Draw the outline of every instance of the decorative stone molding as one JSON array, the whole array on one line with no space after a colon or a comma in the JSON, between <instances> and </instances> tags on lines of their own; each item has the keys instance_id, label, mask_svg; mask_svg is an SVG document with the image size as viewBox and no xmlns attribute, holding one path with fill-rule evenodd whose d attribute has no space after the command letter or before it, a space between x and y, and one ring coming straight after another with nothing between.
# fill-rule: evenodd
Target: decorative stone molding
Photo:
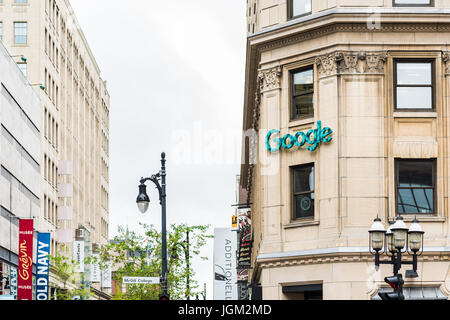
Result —
<instances>
[{"instance_id":1,"label":"decorative stone molding","mask_svg":"<svg viewBox=\"0 0 450 320\"><path fill-rule=\"evenodd\" d=\"M365 73L384 73L384 64L386 63L387 59L387 52L382 52L380 53L367 53L366 56Z\"/></svg>"},{"instance_id":2,"label":"decorative stone molding","mask_svg":"<svg viewBox=\"0 0 450 320\"><path fill-rule=\"evenodd\" d=\"M280 66L264 70L260 70L258 74L258 83L261 87L260 88L261 92L269 90L278 89L280 88L280 80L282 72L281 68Z\"/></svg>"},{"instance_id":3,"label":"decorative stone molding","mask_svg":"<svg viewBox=\"0 0 450 320\"><path fill-rule=\"evenodd\" d=\"M425 159L436 158L438 155L438 144L434 139L425 140L421 137L417 137L416 141L410 140L402 140L398 139L394 141L393 148L393 156L398 158L413 159L417 158L420 159Z\"/></svg>"},{"instance_id":4,"label":"decorative stone molding","mask_svg":"<svg viewBox=\"0 0 450 320\"><path fill-rule=\"evenodd\" d=\"M257 132L259 128L260 109L261 99L262 93L269 90L280 89L280 83L282 72L282 70L280 66L272 68L263 70L259 70L256 81L257 81L256 87L255 100L255 105L253 115L253 127Z\"/></svg>"},{"instance_id":5,"label":"decorative stone molding","mask_svg":"<svg viewBox=\"0 0 450 320\"><path fill-rule=\"evenodd\" d=\"M279 259L271 259L257 260L256 263L255 269L260 268L270 268L291 266L319 264L338 263L369 263L374 261L373 256L368 253L350 254L345 254L324 255L310 256L302 256ZM421 257L420 262L443 262L450 261L450 252L443 252L441 253L424 253Z\"/></svg>"},{"instance_id":6,"label":"decorative stone molding","mask_svg":"<svg viewBox=\"0 0 450 320\"><path fill-rule=\"evenodd\" d=\"M384 73L384 65L387 60L387 52L367 52L361 51L357 52L347 51L337 51L332 53L317 57L315 61L318 69L319 78L320 78L336 74L380 74Z\"/></svg>"},{"instance_id":7,"label":"decorative stone molding","mask_svg":"<svg viewBox=\"0 0 450 320\"><path fill-rule=\"evenodd\" d=\"M448 52L442 52L442 59L444 63L445 69L445 74L446 76L450 75L450 52L446 51Z\"/></svg>"},{"instance_id":8,"label":"decorative stone molding","mask_svg":"<svg viewBox=\"0 0 450 320\"><path fill-rule=\"evenodd\" d=\"M316 29L294 34L293 35L270 41L259 45L257 49L259 53L269 50L282 47L329 35L335 33L347 32L364 33L370 32L371 33L402 32L430 32L434 33L439 32L450 32L450 23L397 23L382 23L379 28L369 29L367 23L337 23L330 25L326 25Z\"/></svg>"},{"instance_id":9,"label":"decorative stone molding","mask_svg":"<svg viewBox=\"0 0 450 320\"><path fill-rule=\"evenodd\" d=\"M316 64L318 69L319 77L322 77L337 73L337 71L338 63L343 60L343 58L342 54L338 52L333 53L317 57L315 61Z\"/></svg>"}]
</instances>

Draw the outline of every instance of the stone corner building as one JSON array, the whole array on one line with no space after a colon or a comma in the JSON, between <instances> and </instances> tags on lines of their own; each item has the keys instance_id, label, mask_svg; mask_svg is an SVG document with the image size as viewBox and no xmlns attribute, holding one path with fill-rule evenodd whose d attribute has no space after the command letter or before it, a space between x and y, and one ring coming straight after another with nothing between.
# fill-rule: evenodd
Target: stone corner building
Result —
<instances>
[{"instance_id":1,"label":"stone corner building","mask_svg":"<svg viewBox=\"0 0 450 320\"><path fill-rule=\"evenodd\" d=\"M247 203L251 207L254 238L249 282L261 284L264 299L378 299L377 291L387 288L384 277L392 275L392 265L382 265L377 273L374 268L374 259L368 250L368 231L378 215L386 226L400 214L408 226L416 216L425 231L424 252L419 258L418 278L405 278L404 292L407 299L447 299L450 294L449 180L450 80L450 0L248 0L248 35L243 130L258 132L257 152L251 148L251 139L246 139L240 185L248 191ZM330 128L327 141L319 141L314 152L304 148L315 144L308 132L318 126ZM411 268L403 265L400 274Z\"/></svg>"}]
</instances>

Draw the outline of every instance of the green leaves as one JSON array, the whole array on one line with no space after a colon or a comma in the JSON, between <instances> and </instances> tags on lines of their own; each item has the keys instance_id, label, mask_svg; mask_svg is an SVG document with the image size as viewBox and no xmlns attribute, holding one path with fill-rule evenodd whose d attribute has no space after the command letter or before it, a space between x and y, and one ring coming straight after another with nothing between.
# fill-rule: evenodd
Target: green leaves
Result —
<instances>
[{"instance_id":1,"label":"green leaves","mask_svg":"<svg viewBox=\"0 0 450 320\"><path fill-rule=\"evenodd\" d=\"M113 299L128 300L157 300L161 291L160 285L150 284L126 285L126 290L122 293L122 279L127 276L146 277L161 277L161 232L152 225L140 224L144 230L144 234L126 230L120 226L118 230L118 235L107 245L101 247L99 263L101 269L104 269L108 261L112 261L113 278L118 289ZM207 234L209 226L188 226L184 224L172 224L167 231L168 277L168 289L171 299L184 299L188 296L194 297L198 285L194 278L195 272L191 264L188 270L187 265L187 258L191 261L193 257L199 256L202 261L209 259L200 255L200 250L212 236ZM187 290L186 281L189 274L190 289ZM189 243L186 242L186 235L189 231Z\"/></svg>"}]
</instances>

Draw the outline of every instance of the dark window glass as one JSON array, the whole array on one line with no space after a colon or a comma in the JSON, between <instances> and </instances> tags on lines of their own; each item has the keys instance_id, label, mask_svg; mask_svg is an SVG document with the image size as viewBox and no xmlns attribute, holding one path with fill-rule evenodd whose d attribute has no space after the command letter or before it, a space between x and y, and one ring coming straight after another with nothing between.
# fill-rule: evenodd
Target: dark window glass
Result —
<instances>
[{"instance_id":1,"label":"dark window glass","mask_svg":"<svg viewBox=\"0 0 450 320\"><path fill-rule=\"evenodd\" d=\"M398 214L431 214L435 212L435 160L397 160L397 208Z\"/></svg>"},{"instance_id":2,"label":"dark window glass","mask_svg":"<svg viewBox=\"0 0 450 320\"><path fill-rule=\"evenodd\" d=\"M432 5L432 0L394 0L394 4L397 5Z\"/></svg>"},{"instance_id":3,"label":"dark window glass","mask_svg":"<svg viewBox=\"0 0 450 320\"><path fill-rule=\"evenodd\" d=\"M305 166L299 167L293 169L293 186L294 208L294 212L293 216L295 220L296 219L310 217L314 217L314 165L309 165Z\"/></svg>"},{"instance_id":4,"label":"dark window glass","mask_svg":"<svg viewBox=\"0 0 450 320\"><path fill-rule=\"evenodd\" d=\"M403 61L396 61L395 68L395 83L396 109L434 109L434 71L433 73L434 63L431 61L410 61L410 62L402 60Z\"/></svg>"},{"instance_id":5,"label":"dark window glass","mask_svg":"<svg viewBox=\"0 0 450 320\"><path fill-rule=\"evenodd\" d=\"M292 84L293 102L292 118L295 119L302 117L308 116L312 116L314 113L314 73L312 67L310 68L292 73Z\"/></svg>"}]
</instances>

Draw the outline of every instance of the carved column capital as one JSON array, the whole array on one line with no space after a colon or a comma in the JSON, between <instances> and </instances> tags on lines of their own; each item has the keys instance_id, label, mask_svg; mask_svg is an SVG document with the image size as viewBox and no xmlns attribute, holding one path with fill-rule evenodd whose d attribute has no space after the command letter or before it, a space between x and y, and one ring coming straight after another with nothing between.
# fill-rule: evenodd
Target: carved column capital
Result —
<instances>
[{"instance_id":1,"label":"carved column capital","mask_svg":"<svg viewBox=\"0 0 450 320\"><path fill-rule=\"evenodd\" d=\"M261 96L264 91L272 90L276 89L280 89L282 70L280 66L268 69L260 70L259 69L256 81L256 88L254 109L253 116L253 127L257 132L259 128L260 109L261 101Z\"/></svg>"},{"instance_id":2,"label":"carved column capital","mask_svg":"<svg viewBox=\"0 0 450 320\"><path fill-rule=\"evenodd\" d=\"M446 51L448 52L442 52L442 61L444 62L445 70L445 75L450 75L450 52Z\"/></svg>"},{"instance_id":3,"label":"carved column capital","mask_svg":"<svg viewBox=\"0 0 450 320\"><path fill-rule=\"evenodd\" d=\"M338 51L330 54L323 55L316 58L316 63L318 70L319 78L335 74L369 74L384 73L384 64L387 60L387 52L342 51Z\"/></svg>"},{"instance_id":4,"label":"carved column capital","mask_svg":"<svg viewBox=\"0 0 450 320\"><path fill-rule=\"evenodd\" d=\"M260 85L260 88L259 88L261 92L267 90L277 89L280 88L280 81L282 73L282 70L280 66L272 68L263 70L259 70L258 75L258 85Z\"/></svg>"}]
</instances>

